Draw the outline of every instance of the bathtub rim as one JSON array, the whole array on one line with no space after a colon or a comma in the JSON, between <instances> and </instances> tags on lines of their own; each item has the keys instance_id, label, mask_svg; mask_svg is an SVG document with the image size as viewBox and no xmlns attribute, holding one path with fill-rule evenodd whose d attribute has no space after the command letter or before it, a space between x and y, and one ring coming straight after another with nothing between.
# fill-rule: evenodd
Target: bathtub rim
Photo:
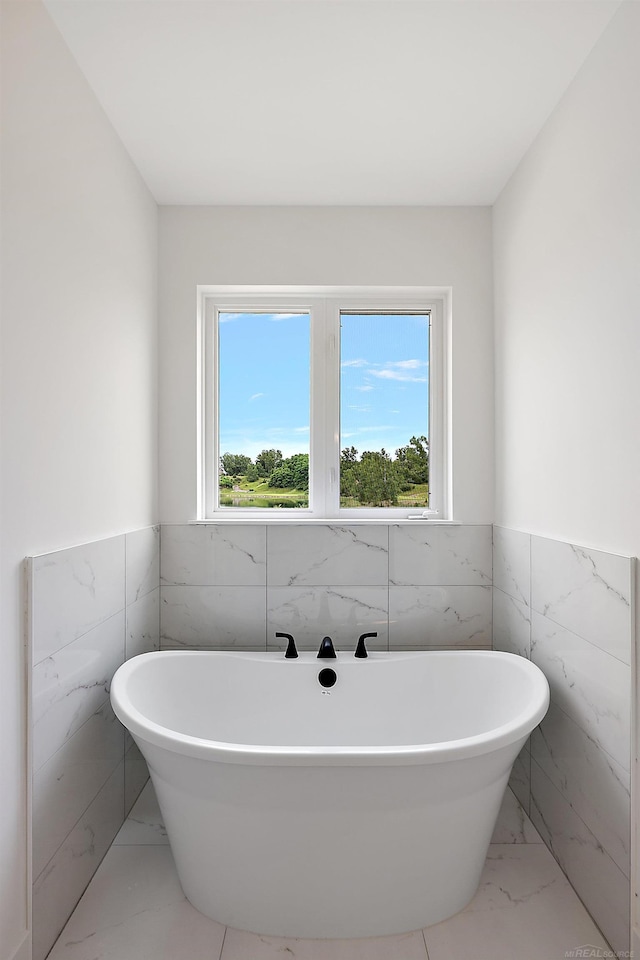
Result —
<instances>
[{"instance_id":1,"label":"bathtub rim","mask_svg":"<svg viewBox=\"0 0 640 960\"><path fill-rule=\"evenodd\" d=\"M534 681L534 692L525 707L509 721L485 733L460 739L423 744L398 744L379 746L356 745L336 746L244 744L210 740L179 733L150 719L134 706L127 692L126 683L131 674L141 668L141 661L148 658L161 659L198 656L225 656L269 662L284 655L278 652L227 650L185 650L149 651L131 658L119 667L112 680L110 692L111 704L117 717L135 738L181 755L204 760L238 764L296 766L379 766L426 764L455 761L491 753L521 740L523 745L531 732L546 715L550 700L549 683L539 667L526 658L508 652L487 650L399 650L370 652L371 661L431 657L487 657L518 662L517 668L529 673ZM338 653L337 663L353 660L351 654ZM316 661L315 653L301 653L300 660Z\"/></svg>"}]
</instances>

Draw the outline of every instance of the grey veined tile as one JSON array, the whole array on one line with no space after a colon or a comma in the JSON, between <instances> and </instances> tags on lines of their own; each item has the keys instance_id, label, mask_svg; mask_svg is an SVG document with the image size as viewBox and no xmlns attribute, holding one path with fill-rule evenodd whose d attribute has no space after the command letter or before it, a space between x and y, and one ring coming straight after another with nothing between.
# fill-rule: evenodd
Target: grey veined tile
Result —
<instances>
[{"instance_id":1,"label":"grey veined tile","mask_svg":"<svg viewBox=\"0 0 640 960\"><path fill-rule=\"evenodd\" d=\"M458 647L485 648L491 647L492 633L491 623L492 587L486 586L389 586L389 648Z\"/></svg>"},{"instance_id":2,"label":"grey veined tile","mask_svg":"<svg viewBox=\"0 0 640 960\"><path fill-rule=\"evenodd\" d=\"M495 525L493 529L493 584L513 598L525 604L530 605L530 555L531 535Z\"/></svg>"},{"instance_id":3,"label":"grey veined tile","mask_svg":"<svg viewBox=\"0 0 640 960\"><path fill-rule=\"evenodd\" d=\"M126 604L131 604L152 591L159 587L160 565L160 526L151 526L126 534Z\"/></svg>"},{"instance_id":4,"label":"grey veined tile","mask_svg":"<svg viewBox=\"0 0 640 960\"><path fill-rule=\"evenodd\" d=\"M275 638L275 632L287 632L293 634L299 649L317 649L323 637L329 634L337 649L354 650L359 636L362 632L375 632L379 635L366 641L371 650L386 650L388 646L388 590L384 586L272 586L267 588L267 649L284 649L283 641Z\"/></svg>"},{"instance_id":5,"label":"grey veined tile","mask_svg":"<svg viewBox=\"0 0 640 960\"><path fill-rule=\"evenodd\" d=\"M170 849L167 845L114 845L101 864L93 880L58 940L48 960L178 960L219 960L225 932L225 927L199 913L186 899L180 885Z\"/></svg>"},{"instance_id":6,"label":"grey veined tile","mask_svg":"<svg viewBox=\"0 0 640 960\"><path fill-rule=\"evenodd\" d=\"M268 585L301 586L305 585L330 586L386 586L388 582L388 528L384 525L291 524L267 527Z\"/></svg>"},{"instance_id":7,"label":"grey veined tile","mask_svg":"<svg viewBox=\"0 0 640 960\"><path fill-rule=\"evenodd\" d=\"M532 659L544 672L550 684L551 699L581 727L586 734L626 770L630 770L630 702L631 672L629 666L573 633L533 611L532 620Z\"/></svg>"},{"instance_id":8,"label":"grey veined tile","mask_svg":"<svg viewBox=\"0 0 640 960\"><path fill-rule=\"evenodd\" d=\"M494 587L493 596L493 649L508 652L530 658L531 618L531 611L527 605L498 589Z\"/></svg>"},{"instance_id":9,"label":"grey veined tile","mask_svg":"<svg viewBox=\"0 0 640 960\"><path fill-rule=\"evenodd\" d=\"M218 649L231 648L248 650L265 649L266 639L266 588L262 586L166 586L161 587L161 648L201 648Z\"/></svg>"},{"instance_id":10,"label":"grey veined tile","mask_svg":"<svg viewBox=\"0 0 640 960\"><path fill-rule=\"evenodd\" d=\"M546 716L531 737L532 757L581 818L623 872L629 877L630 825L630 775L568 716L552 703Z\"/></svg>"},{"instance_id":11,"label":"grey veined tile","mask_svg":"<svg viewBox=\"0 0 640 960\"><path fill-rule=\"evenodd\" d=\"M32 674L33 704L33 770L38 770L82 725L106 700L113 675L124 659L125 609L35 666Z\"/></svg>"},{"instance_id":12,"label":"grey veined tile","mask_svg":"<svg viewBox=\"0 0 640 960\"><path fill-rule=\"evenodd\" d=\"M532 760L532 783L531 818L585 905L610 943L613 951L629 951L629 881L568 802L551 782L536 762Z\"/></svg>"},{"instance_id":13,"label":"grey veined tile","mask_svg":"<svg viewBox=\"0 0 640 960\"><path fill-rule=\"evenodd\" d=\"M159 635L160 591L157 587L153 592L145 594L128 606L126 612L126 642L125 657L128 659L139 654L159 649Z\"/></svg>"},{"instance_id":14,"label":"grey veined tile","mask_svg":"<svg viewBox=\"0 0 640 960\"><path fill-rule=\"evenodd\" d=\"M163 584L180 584L196 586L257 586L266 584L266 526L261 524L198 524L164 525L162 529L161 562L161 576Z\"/></svg>"},{"instance_id":15,"label":"grey veined tile","mask_svg":"<svg viewBox=\"0 0 640 960\"><path fill-rule=\"evenodd\" d=\"M31 564L32 623L33 661L35 665L111 617L125 607L125 536L121 535L32 558Z\"/></svg>"},{"instance_id":16,"label":"grey veined tile","mask_svg":"<svg viewBox=\"0 0 640 960\"><path fill-rule=\"evenodd\" d=\"M492 537L490 525L430 525L426 523L415 523L389 526L389 581L395 585L492 585Z\"/></svg>"},{"instance_id":17,"label":"grey veined tile","mask_svg":"<svg viewBox=\"0 0 640 960\"><path fill-rule=\"evenodd\" d=\"M552 960L572 955L568 951L587 943L605 952L608 946L551 854L542 843L519 844L491 844L478 891L466 908L451 918L424 930L429 960Z\"/></svg>"},{"instance_id":18,"label":"grey veined tile","mask_svg":"<svg viewBox=\"0 0 640 960\"><path fill-rule=\"evenodd\" d=\"M630 663L631 647L631 610L630 606L632 561L628 558L540 537L532 537L531 550L532 575L531 604L536 611L587 640L626 663Z\"/></svg>"}]
</instances>

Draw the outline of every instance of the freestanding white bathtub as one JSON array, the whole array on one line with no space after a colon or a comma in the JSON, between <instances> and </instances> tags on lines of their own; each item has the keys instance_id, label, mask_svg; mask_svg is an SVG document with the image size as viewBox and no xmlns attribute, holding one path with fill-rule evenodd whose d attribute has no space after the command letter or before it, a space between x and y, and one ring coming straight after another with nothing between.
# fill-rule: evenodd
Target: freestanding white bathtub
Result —
<instances>
[{"instance_id":1,"label":"freestanding white bathtub","mask_svg":"<svg viewBox=\"0 0 640 960\"><path fill-rule=\"evenodd\" d=\"M341 652L335 660L319 660L311 653L286 661L281 653L176 651L142 654L121 665L112 681L111 698L116 715L132 733L148 763L185 895L198 910L224 924L262 934L308 938L369 937L408 931L439 922L463 908L474 895L512 764L528 735L546 713L550 694L545 676L529 660L510 654L486 651L372 653L363 661ZM329 689L317 680L322 668L334 669L338 681Z\"/></svg>"}]
</instances>

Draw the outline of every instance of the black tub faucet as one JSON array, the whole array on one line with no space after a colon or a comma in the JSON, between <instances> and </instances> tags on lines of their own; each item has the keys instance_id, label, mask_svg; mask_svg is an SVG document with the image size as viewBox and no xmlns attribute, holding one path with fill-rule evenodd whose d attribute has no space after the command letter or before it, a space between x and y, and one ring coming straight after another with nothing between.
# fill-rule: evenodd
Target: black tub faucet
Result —
<instances>
[{"instance_id":1,"label":"black tub faucet","mask_svg":"<svg viewBox=\"0 0 640 960\"><path fill-rule=\"evenodd\" d=\"M285 658L289 659L298 658L298 654L293 636L287 633L278 632L274 633L276 638L286 638L288 642L287 648L285 654Z\"/></svg>"},{"instance_id":2,"label":"black tub faucet","mask_svg":"<svg viewBox=\"0 0 640 960\"><path fill-rule=\"evenodd\" d=\"M321 642L317 657L318 658L325 658L336 659L336 655L332 640L326 635Z\"/></svg>"},{"instance_id":3,"label":"black tub faucet","mask_svg":"<svg viewBox=\"0 0 640 960\"><path fill-rule=\"evenodd\" d=\"M366 638L373 638L378 636L377 632L369 632L361 635L358 641L356 649L354 656L357 658L368 658L368 653L366 649L365 642Z\"/></svg>"}]
</instances>

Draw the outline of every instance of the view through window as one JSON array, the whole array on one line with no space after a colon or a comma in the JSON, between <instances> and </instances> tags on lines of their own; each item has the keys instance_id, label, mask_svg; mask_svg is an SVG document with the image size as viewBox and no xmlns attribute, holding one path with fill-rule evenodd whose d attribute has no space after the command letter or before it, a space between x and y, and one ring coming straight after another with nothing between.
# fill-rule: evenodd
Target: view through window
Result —
<instances>
[{"instance_id":1,"label":"view through window","mask_svg":"<svg viewBox=\"0 0 640 960\"><path fill-rule=\"evenodd\" d=\"M428 313L366 313L341 311L340 466L340 508L403 507L429 507L429 331L430 317Z\"/></svg>"},{"instance_id":2,"label":"view through window","mask_svg":"<svg viewBox=\"0 0 640 960\"><path fill-rule=\"evenodd\" d=\"M310 317L308 313L220 312L218 318L219 392L219 505L223 508L306 508L309 502L310 362Z\"/></svg>"}]
</instances>

